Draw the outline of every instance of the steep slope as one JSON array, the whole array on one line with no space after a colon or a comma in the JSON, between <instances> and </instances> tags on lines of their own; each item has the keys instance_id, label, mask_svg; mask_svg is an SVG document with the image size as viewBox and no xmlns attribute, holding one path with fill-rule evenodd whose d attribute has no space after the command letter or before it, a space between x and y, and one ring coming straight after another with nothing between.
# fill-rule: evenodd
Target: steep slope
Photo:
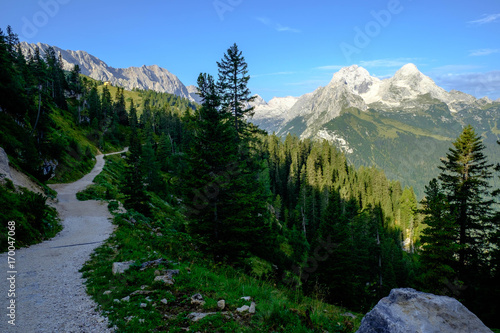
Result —
<instances>
[{"instance_id":1,"label":"steep slope","mask_svg":"<svg viewBox=\"0 0 500 333\"><path fill-rule=\"evenodd\" d=\"M196 101L183 83L173 74L167 70L156 65L138 67L116 68L109 66L103 61L96 57L84 51L64 50L52 45L57 54L61 54L65 70L71 70L77 63L80 67L81 73L97 80L108 81L114 85L121 86L128 90L136 88L147 90L152 90L174 94L178 96L186 98L192 101ZM41 43L33 44L29 44L25 42L21 42L21 47L25 56L29 53L34 54L37 47L44 53L50 45Z\"/></svg>"}]
</instances>

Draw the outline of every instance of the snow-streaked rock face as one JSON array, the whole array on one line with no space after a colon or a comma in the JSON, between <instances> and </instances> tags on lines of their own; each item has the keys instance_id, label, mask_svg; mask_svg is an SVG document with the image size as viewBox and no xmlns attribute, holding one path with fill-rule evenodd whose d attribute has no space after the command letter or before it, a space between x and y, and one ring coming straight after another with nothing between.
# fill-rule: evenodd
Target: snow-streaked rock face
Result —
<instances>
[{"instance_id":1,"label":"snow-streaked rock face","mask_svg":"<svg viewBox=\"0 0 500 333\"><path fill-rule=\"evenodd\" d=\"M343 110L354 108L364 111L369 108L390 112L412 112L427 107L431 104L444 103L453 114L472 107L476 108L493 102L487 98L477 99L470 95L454 90L448 92L435 84L433 80L420 72L416 66L410 63L398 70L393 77L382 80L369 74L367 70L356 65L343 68L333 75L332 79L327 86L318 88L314 92L306 94L298 98L275 98L266 104L256 105L253 121L269 131L275 131L280 135L284 135L292 127L286 124L299 119L304 126L304 130L300 134L301 138L317 137L327 135L322 131L322 126L340 115Z\"/></svg>"},{"instance_id":2,"label":"snow-streaked rock face","mask_svg":"<svg viewBox=\"0 0 500 333\"><path fill-rule=\"evenodd\" d=\"M323 129L322 129L318 131L314 137L316 139L324 139L334 144L341 149L344 153L348 154L352 154L354 151L349 145L347 141L342 136L338 134L334 131L330 131Z\"/></svg>"},{"instance_id":3,"label":"snow-streaked rock face","mask_svg":"<svg viewBox=\"0 0 500 333\"><path fill-rule=\"evenodd\" d=\"M299 98L290 96L286 97L276 97L272 99L267 103L257 95L258 96L255 101L251 103L254 108L254 114L251 120L254 124L266 129L270 133L279 131L281 125L288 119L287 114L290 109L295 105Z\"/></svg>"},{"instance_id":4,"label":"snow-streaked rock face","mask_svg":"<svg viewBox=\"0 0 500 333\"><path fill-rule=\"evenodd\" d=\"M344 84L349 88L351 92L362 97L366 104L369 104L378 100L378 94L381 84L381 80L375 77L371 76L367 70L356 65L355 65L341 69L338 73L334 73L331 83Z\"/></svg>"},{"instance_id":5,"label":"snow-streaked rock face","mask_svg":"<svg viewBox=\"0 0 500 333\"><path fill-rule=\"evenodd\" d=\"M97 80L108 81L112 84L123 87L129 90L136 88L174 94L178 96L186 98L192 101L196 101L181 81L173 74L167 70L156 65L138 67L120 68L115 68L108 66L105 62L94 56L84 51L79 51L63 50L57 47L53 46L56 54L61 54L63 62L63 68L66 70L72 70L75 64L80 65L81 73ZM34 54L36 48L40 48L42 56L50 45L41 43L31 44L21 41L21 47L25 56L29 53Z\"/></svg>"}]
</instances>

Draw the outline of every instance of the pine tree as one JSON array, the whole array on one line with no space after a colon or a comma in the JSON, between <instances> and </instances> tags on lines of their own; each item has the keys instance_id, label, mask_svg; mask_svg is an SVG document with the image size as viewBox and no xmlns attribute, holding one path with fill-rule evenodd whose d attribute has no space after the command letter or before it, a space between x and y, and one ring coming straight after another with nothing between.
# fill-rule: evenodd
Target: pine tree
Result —
<instances>
[{"instance_id":1,"label":"pine tree","mask_svg":"<svg viewBox=\"0 0 500 333\"><path fill-rule=\"evenodd\" d=\"M450 210L450 206L437 180L433 179L425 189L425 198L422 202L423 209L419 212L426 215L423 221L427 226L422 232L421 238L422 248L421 259L424 284L429 291L440 294L452 294L453 290L449 289L455 284L457 263L455 255L458 251L458 229L452 216Z\"/></svg>"},{"instance_id":2,"label":"pine tree","mask_svg":"<svg viewBox=\"0 0 500 333\"><path fill-rule=\"evenodd\" d=\"M491 176L491 167L482 151L485 147L470 124L464 128L461 134L453 144L439 168L442 172L439 177L443 191L448 201L451 214L459 230L458 236L459 250L458 272L462 279L467 273L476 275L475 269L479 268L485 264L485 254L487 250L486 241L490 232L490 225L486 222L490 216L492 201L487 199L489 192L488 180Z\"/></svg>"},{"instance_id":3,"label":"pine tree","mask_svg":"<svg viewBox=\"0 0 500 333\"><path fill-rule=\"evenodd\" d=\"M194 136L189 154L189 165L184 176L185 198L190 219L188 230L192 233L198 235L204 245L214 256L216 260L227 260L231 262L237 262L251 253L264 252L269 248L265 246L272 234L265 222L268 215L264 190L255 172L250 172L249 165L254 161L240 161L238 145L233 144L238 135L230 120L230 113L220 111L220 99L213 78L206 74L200 74L198 81L198 89L203 100L202 106L193 117L192 122Z\"/></svg>"},{"instance_id":4,"label":"pine tree","mask_svg":"<svg viewBox=\"0 0 500 333\"><path fill-rule=\"evenodd\" d=\"M129 117L129 122L132 129L137 129L138 127L138 120L136 107L135 107L133 99L132 98L130 102Z\"/></svg>"},{"instance_id":5,"label":"pine tree","mask_svg":"<svg viewBox=\"0 0 500 333\"><path fill-rule=\"evenodd\" d=\"M129 122L128 115L126 111L126 106L124 94L124 88L122 88L118 87L116 93L114 107L114 111L117 115L119 124L126 126L128 126Z\"/></svg>"},{"instance_id":6,"label":"pine tree","mask_svg":"<svg viewBox=\"0 0 500 333\"><path fill-rule=\"evenodd\" d=\"M126 163L125 171L123 175L121 192L125 195L125 208L132 209L145 215L149 215L150 211L148 203L149 199L144 184L144 175L141 161L142 151L142 145L136 128L132 128L132 132L129 140L129 152L126 159Z\"/></svg>"},{"instance_id":7,"label":"pine tree","mask_svg":"<svg viewBox=\"0 0 500 333\"><path fill-rule=\"evenodd\" d=\"M94 85L90 90L88 95L87 98L88 107L89 123L92 123L95 119L98 125L102 113L101 110L101 101L97 89Z\"/></svg>"},{"instance_id":8,"label":"pine tree","mask_svg":"<svg viewBox=\"0 0 500 333\"><path fill-rule=\"evenodd\" d=\"M219 111L220 102L213 79L210 75L200 74L198 81L198 89L203 100L202 106L196 113L192 122L193 130L195 136L190 151L188 174L184 175L186 188L186 201L188 205L187 215L192 219L187 229L192 233L198 235L209 251L213 252L214 256L224 256L222 249L226 248L227 255L236 256L231 252L238 251L232 247L225 247L230 227L227 214L223 207L227 205L231 182L235 178L231 171L235 168L237 147L227 142L234 142L235 132L228 121L228 114Z\"/></svg>"},{"instance_id":9,"label":"pine tree","mask_svg":"<svg viewBox=\"0 0 500 333\"><path fill-rule=\"evenodd\" d=\"M236 44L230 47L224 55L222 60L217 63L219 71L219 75L217 84L221 100L221 105L223 110L232 113L235 130L241 136L244 134L247 127L244 117L253 115L253 107L248 107L248 102L254 101L255 97L250 97L250 91L247 86L250 76L248 75L247 64L241 52Z\"/></svg>"}]
</instances>

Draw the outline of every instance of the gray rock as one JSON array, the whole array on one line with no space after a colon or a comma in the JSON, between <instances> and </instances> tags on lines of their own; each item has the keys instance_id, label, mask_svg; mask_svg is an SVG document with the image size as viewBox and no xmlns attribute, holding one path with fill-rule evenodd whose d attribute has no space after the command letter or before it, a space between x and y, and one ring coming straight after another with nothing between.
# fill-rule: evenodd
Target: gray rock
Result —
<instances>
[{"instance_id":1,"label":"gray rock","mask_svg":"<svg viewBox=\"0 0 500 333\"><path fill-rule=\"evenodd\" d=\"M198 293L191 297L191 304L204 305L205 303L205 302L202 295Z\"/></svg>"},{"instance_id":2,"label":"gray rock","mask_svg":"<svg viewBox=\"0 0 500 333\"><path fill-rule=\"evenodd\" d=\"M256 311L256 306L255 302L252 302L248 311L250 312L248 313L254 314Z\"/></svg>"},{"instance_id":3,"label":"gray rock","mask_svg":"<svg viewBox=\"0 0 500 333\"><path fill-rule=\"evenodd\" d=\"M222 310L225 308L225 300L219 300L217 303L218 308Z\"/></svg>"},{"instance_id":4,"label":"gray rock","mask_svg":"<svg viewBox=\"0 0 500 333\"><path fill-rule=\"evenodd\" d=\"M108 290L104 292L103 295L110 295L112 292L109 290Z\"/></svg>"},{"instance_id":5,"label":"gray rock","mask_svg":"<svg viewBox=\"0 0 500 333\"><path fill-rule=\"evenodd\" d=\"M242 299L246 301L250 301L251 299L251 297L250 296L247 296L239 298Z\"/></svg>"},{"instance_id":6,"label":"gray rock","mask_svg":"<svg viewBox=\"0 0 500 333\"><path fill-rule=\"evenodd\" d=\"M249 310L251 308L247 305L243 305L242 307L235 309L239 312L244 312Z\"/></svg>"},{"instance_id":7,"label":"gray rock","mask_svg":"<svg viewBox=\"0 0 500 333\"><path fill-rule=\"evenodd\" d=\"M154 260L145 262L141 264L140 269L142 271L154 267L156 267L163 264L164 265L166 265L170 262L167 260L162 258Z\"/></svg>"},{"instance_id":8,"label":"gray rock","mask_svg":"<svg viewBox=\"0 0 500 333\"><path fill-rule=\"evenodd\" d=\"M9 160L7 155L3 148L0 147L0 174L6 175L4 176L12 181L12 177L10 171Z\"/></svg>"},{"instance_id":9,"label":"gray rock","mask_svg":"<svg viewBox=\"0 0 500 333\"><path fill-rule=\"evenodd\" d=\"M172 285L174 284L174 280L170 277L172 276L162 275L161 276L157 276L154 278L154 282L160 281L165 283L166 284Z\"/></svg>"},{"instance_id":10,"label":"gray rock","mask_svg":"<svg viewBox=\"0 0 500 333\"><path fill-rule=\"evenodd\" d=\"M129 269L130 267L134 262L135 261L128 261L126 262L114 262L112 266L112 272L114 275L119 274L121 274L125 272L125 270Z\"/></svg>"},{"instance_id":11,"label":"gray rock","mask_svg":"<svg viewBox=\"0 0 500 333\"><path fill-rule=\"evenodd\" d=\"M174 269L169 269L165 271L165 275L169 276L171 277L175 275L179 275L179 271L178 269L172 270Z\"/></svg>"},{"instance_id":12,"label":"gray rock","mask_svg":"<svg viewBox=\"0 0 500 333\"><path fill-rule=\"evenodd\" d=\"M146 290L137 290L133 292L129 295L131 296L140 295L148 295L154 293L154 291Z\"/></svg>"},{"instance_id":13,"label":"gray rock","mask_svg":"<svg viewBox=\"0 0 500 333\"><path fill-rule=\"evenodd\" d=\"M458 301L452 298L444 296L437 296L432 294L420 292L410 288L404 288L400 289L393 289L388 297L383 298L363 319L360 327L357 333L404 333L411 332L434 333L467 333L472 332L476 333L491 332L477 317Z\"/></svg>"},{"instance_id":14,"label":"gray rock","mask_svg":"<svg viewBox=\"0 0 500 333\"><path fill-rule=\"evenodd\" d=\"M130 300L130 296L127 296L123 298L120 300L124 302L129 302Z\"/></svg>"},{"instance_id":15,"label":"gray rock","mask_svg":"<svg viewBox=\"0 0 500 333\"><path fill-rule=\"evenodd\" d=\"M147 307L147 303L140 303L140 307L142 308L146 308Z\"/></svg>"},{"instance_id":16,"label":"gray rock","mask_svg":"<svg viewBox=\"0 0 500 333\"><path fill-rule=\"evenodd\" d=\"M207 316L216 314L216 312L203 313L195 312L194 312L187 315L187 318L192 320L194 322L198 321L203 318Z\"/></svg>"},{"instance_id":17,"label":"gray rock","mask_svg":"<svg viewBox=\"0 0 500 333\"><path fill-rule=\"evenodd\" d=\"M160 302L166 305L167 303L168 305L168 300L164 298L164 300L163 298Z\"/></svg>"}]
</instances>

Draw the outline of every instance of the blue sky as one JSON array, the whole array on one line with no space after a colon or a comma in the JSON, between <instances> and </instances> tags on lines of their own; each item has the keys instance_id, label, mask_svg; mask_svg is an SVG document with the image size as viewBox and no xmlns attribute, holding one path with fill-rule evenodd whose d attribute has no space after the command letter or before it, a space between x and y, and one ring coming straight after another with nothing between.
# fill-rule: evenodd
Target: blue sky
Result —
<instances>
[{"instance_id":1,"label":"blue sky","mask_svg":"<svg viewBox=\"0 0 500 333\"><path fill-rule=\"evenodd\" d=\"M235 41L243 52L249 66L251 91L268 100L275 96L298 96L328 84L334 72L345 66L356 64L363 66L372 74L382 78L392 76L398 68L409 62L415 63L419 69L447 90L456 89L481 97L500 98L500 0L455 1L401 0L341 1L311 0L307 1L257 0L151 0L147 1L43 0L2 1L0 7L0 28L11 25L22 41L41 42L72 50L85 50L114 67L125 67L158 64L178 76L185 85L195 84L199 72L217 73L216 62Z\"/></svg>"}]
</instances>

